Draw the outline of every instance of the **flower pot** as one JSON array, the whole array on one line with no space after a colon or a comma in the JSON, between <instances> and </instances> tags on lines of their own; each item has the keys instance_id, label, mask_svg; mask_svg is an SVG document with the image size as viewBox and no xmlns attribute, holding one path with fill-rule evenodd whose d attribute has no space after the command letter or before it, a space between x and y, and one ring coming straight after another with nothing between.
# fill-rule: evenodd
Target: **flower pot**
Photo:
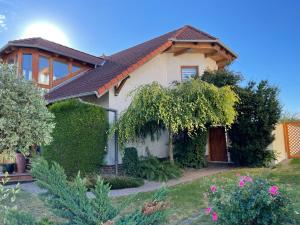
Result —
<instances>
[{"instance_id":1,"label":"flower pot","mask_svg":"<svg viewBox=\"0 0 300 225\"><path fill-rule=\"evenodd\" d=\"M26 169L26 160L23 154L21 153L16 153L16 161L17 173L24 173Z\"/></svg>"},{"instance_id":2,"label":"flower pot","mask_svg":"<svg viewBox=\"0 0 300 225\"><path fill-rule=\"evenodd\" d=\"M7 172L8 174L12 174L14 171L14 165L16 164L12 163L8 163L10 164L3 164L3 170L2 168L3 173Z\"/></svg>"}]
</instances>

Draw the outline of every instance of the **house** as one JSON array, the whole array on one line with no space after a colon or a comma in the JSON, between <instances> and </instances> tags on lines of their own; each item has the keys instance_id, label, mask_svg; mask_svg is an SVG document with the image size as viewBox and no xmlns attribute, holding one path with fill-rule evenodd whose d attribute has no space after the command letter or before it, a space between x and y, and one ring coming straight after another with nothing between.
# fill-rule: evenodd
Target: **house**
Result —
<instances>
[{"instance_id":1,"label":"house","mask_svg":"<svg viewBox=\"0 0 300 225\"><path fill-rule=\"evenodd\" d=\"M162 85L167 86L174 81L183 81L195 75L200 75L206 70L217 70L224 67L228 63L237 58L236 54L216 38L191 26L185 26L178 29L109 56L98 57L39 38L35 38L12 41L1 49L0 55L3 60L9 63L18 63L19 73L24 75L27 79L33 79L39 86L48 90L45 97L49 103L71 98L79 98L84 101L102 106L108 109L113 109L118 115L128 107L131 101L128 94L138 86L156 81ZM227 151L226 133L223 127L217 127L210 130L207 153L210 160L227 162L229 158ZM140 155L145 155L147 150L159 157L167 157L167 136L165 132L157 142L147 139L142 143L131 143L137 148ZM106 159L107 165L113 165L118 157L113 140L108 142L108 153ZM112 122L115 116L110 112L109 118Z\"/></svg>"}]
</instances>

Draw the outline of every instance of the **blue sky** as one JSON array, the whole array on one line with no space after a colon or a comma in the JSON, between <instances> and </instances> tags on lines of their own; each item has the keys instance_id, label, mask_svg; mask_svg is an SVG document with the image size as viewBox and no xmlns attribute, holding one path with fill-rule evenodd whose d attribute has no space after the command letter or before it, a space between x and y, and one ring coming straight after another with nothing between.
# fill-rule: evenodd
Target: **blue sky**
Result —
<instances>
[{"instance_id":1,"label":"blue sky","mask_svg":"<svg viewBox=\"0 0 300 225\"><path fill-rule=\"evenodd\" d=\"M93 1L89 0L64 1L60 0L35 1L29 0L0 0L0 47L10 40L20 38L29 25L39 22L47 22L59 27L67 37L72 47L97 55L110 54L129 47L187 24L194 26L219 38L240 56L231 66L231 69L243 73L246 80L257 80L267 79L272 83L281 89L280 98L285 110L294 113L300 113L300 68L298 64L300 59L300 1L293 0L247 1L230 1L216 0L212 1L192 0L179 1L161 0L97 0Z\"/></svg>"}]
</instances>

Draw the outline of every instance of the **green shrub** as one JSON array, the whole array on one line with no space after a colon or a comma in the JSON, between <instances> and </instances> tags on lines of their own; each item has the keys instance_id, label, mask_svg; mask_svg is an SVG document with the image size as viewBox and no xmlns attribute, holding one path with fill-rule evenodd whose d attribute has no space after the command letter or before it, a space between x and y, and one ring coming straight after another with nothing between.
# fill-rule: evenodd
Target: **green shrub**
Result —
<instances>
[{"instance_id":1,"label":"green shrub","mask_svg":"<svg viewBox=\"0 0 300 225\"><path fill-rule=\"evenodd\" d=\"M205 209L206 214L210 215L215 222L221 225L269 225L290 224L294 224L294 219L295 214L291 204L291 202L284 188L282 188L272 184L264 179L258 179L252 180L251 177L243 176L235 183L224 187L220 187L215 185L211 185L208 196L209 202L209 207Z\"/></svg>"},{"instance_id":2,"label":"green shrub","mask_svg":"<svg viewBox=\"0 0 300 225\"><path fill-rule=\"evenodd\" d=\"M182 173L182 171L178 165L174 164L172 164L168 161L161 162L155 157L151 155L147 157L142 159L139 164L139 176L148 180L165 181L171 179L180 177Z\"/></svg>"},{"instance_id":3,"label":"green shrub","mask_svg":"<svg viewBox=\"0 0 300 225\"><path fill-rule=\"evenodd\" d=\"M175 138L175 156L176 162L177 162L184 167L201 168L205 167L207 165L207 161L205 157L206 148L207 140L207 130L198 130L193 136L189 136L186 131L181 133Z\"/></svg>"},{"instance_id":4,"label":"green shrub","mask_svg":"<svg viewBox=\"0 0 300 225\"><path fill-rule=\"evenodd\" d=\"M103 176L102 178L105 184L111 185L110 186L112 190L117 189L130 188L142 186L144 184L144 180L142 178L138 178L123 176ZM93 175L88 175L90 176L86 176L87 187L90 189L94 188L96 184L97 180L97 176Z\"/></svg>"},{"instance_id":5,"label":"green shrub","mask_svg":"<svg viewBox=\"0 0 300 225\"><path fill-rule=\"evenodd\" d=\"M261 81L257 86L254 82L250 82L246 88L242 89L238 89L238 94L241 100L239 104L236 107L239 114L235 122L229 130L229 137L231 141L231 146L229 149L232 161L240 165L247 166L268 166L275 158L274 150L273 152L266 148L274 141L274 134L272 133L280 117L281 107L278 98L278 88L269 85L267 81Z\"/></svg>"},{"instance_id":6,"label":"green shrub","mask_svg":"<svg viewBox=\"0 0 300 225\"><path fill-rule=\"evenodd\" d=\"M139 160L136 148L125 148L124 152L123 163L123 168L125 173L129 176L136 177L138 176L139 166Z\"/></svg>"},{"instance_id":7,"label":"green shrub","mask_svg":"<svg viewBox=\"0 0 300 225\"><path fill-rule=\"evenodd\" d=\"M85 185L85 180L80 177L80 172L73 181L69 181L63 169L59 164L55 163L50 164L46 161L42 159L38 159L33 163L32 174L36 177L38 185L42 188L47 190L47 192L43 194L45 198L42 198L56 215L67 220L66 224L79 225L97 225L112 222L112 224L121 225L159 225L164 223L166 218L166 207L158 207L150 213L145 213L150 211L149 210L145 211L144 209L146 205L142 208L132 213L128 213L124 216L121 210L125 208L125 204L121 203L122 207L115 208L112 204L109 195L110 187L106 184L98 177L95 187L92 191L95 197L94 198L90 198L86 195L87 189ZM162 188L153 195L149 201L153 204L161 205L163 206L167 194L166 189Z\"/></svg>"},{"instance_id":8,"label":"green shrub","mask_svg":"<svg viewBox=\"0 0 300 225\"><path fill-rule=\"evenodd\" d=\"M91 173L97 171L101 166L106 153L107 135L108 125L107 114L105 110L99 107L82 103L77 100L67 100L50 105L49 109L55 116L56 126L53 133L53 141L49 146L44 146L42 155L48 160L57 162L65 169L67 176L75 176L80 169L82 174Z\"/></svg>"}]
</instances>

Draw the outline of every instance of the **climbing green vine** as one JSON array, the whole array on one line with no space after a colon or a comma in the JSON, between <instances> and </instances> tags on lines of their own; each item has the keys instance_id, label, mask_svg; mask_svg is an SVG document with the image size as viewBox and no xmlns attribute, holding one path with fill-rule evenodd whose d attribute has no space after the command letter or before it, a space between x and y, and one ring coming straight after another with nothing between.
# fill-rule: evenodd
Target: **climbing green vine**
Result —
<instances>
[{"instance_id":1,"label":"climbing green vine","mask_svg":"<svg viewBox=\"0 0 300 225\"><path fill-rule=\"evenodd\" d=\"M164 87L156 82L141 86L132 93L132 101L127 110L121 114L120 118L111 129L111 133L118 131L120 146L124 146L126 142L135 141L139 139L144 139L149 133L153 138L156 134L158 138L162 129L167 129L169 133L169 155L170 161L173 161L173 137L181 131L185 130L191 135L195 131L199 129L206 129L207 125L229 125L233 123L236 116L236 112L233 105L239 100L234 91L228 86L220 88L197 79L192 80L168 87Z\"/></svg>"}]
</instances>

